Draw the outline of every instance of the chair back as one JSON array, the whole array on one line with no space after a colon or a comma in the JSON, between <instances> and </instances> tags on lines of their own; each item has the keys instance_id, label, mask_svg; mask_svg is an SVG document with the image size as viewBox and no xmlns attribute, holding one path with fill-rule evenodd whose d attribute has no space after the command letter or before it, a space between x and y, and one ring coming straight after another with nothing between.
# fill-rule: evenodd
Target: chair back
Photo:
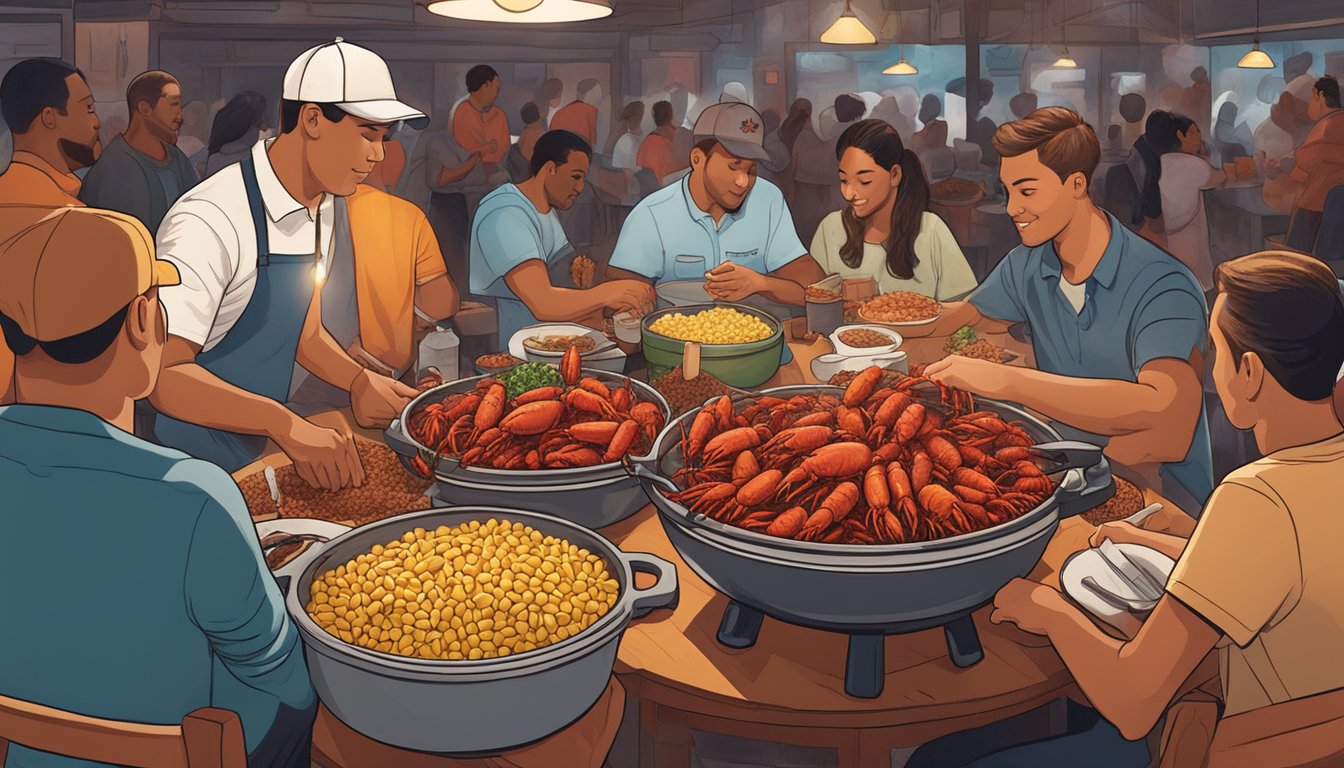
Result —
<instances>
[{"instance_id":1,"label":"chair back","mask_svg":"<svg viewBox=\"0 0 1344 768\"><path fill-rule=\"evenodd\" d=\"M214 708L201 708L188 713L179 726L151 725L98 718L69 712L23 700L0 695L0 765L4 764L11 743L62 756L140 768L247 768L247 756L241 722L233 711Z\"/></svg>"}]
</instances>

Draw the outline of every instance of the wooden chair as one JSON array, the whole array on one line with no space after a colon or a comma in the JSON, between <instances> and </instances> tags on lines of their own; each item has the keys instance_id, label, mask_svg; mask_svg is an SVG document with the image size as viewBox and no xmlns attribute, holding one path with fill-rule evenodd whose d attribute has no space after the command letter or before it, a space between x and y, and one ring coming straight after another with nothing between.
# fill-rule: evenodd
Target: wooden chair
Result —
<instances>
[{"instance_id":1,"label":"wooden chair","mask_svg":"<svg viewBox=\"0 0 1344 768\"><path fill-rule=\"evenodd\" d=\"M180 726L150 725L85 716L10 697L0 696L0 766L4 763L10 743L63 756L141 768L247 768L247 757L241 721L233 711L215 708L200 708L185 715Z\"/></svg>"}]
</instances>

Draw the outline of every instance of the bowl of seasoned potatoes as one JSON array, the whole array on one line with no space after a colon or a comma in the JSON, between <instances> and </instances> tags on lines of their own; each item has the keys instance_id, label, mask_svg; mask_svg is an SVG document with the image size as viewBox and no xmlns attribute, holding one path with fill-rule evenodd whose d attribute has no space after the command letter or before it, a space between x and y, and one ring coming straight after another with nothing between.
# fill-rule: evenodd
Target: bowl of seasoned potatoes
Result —
<instances>
[{"instance_id":1,"label":"bowl of seasoned potatoes","mask_svg":"<svg viewBox=\"0 0 1344 768\"><path fill-rule=\"evenodd\" d=\"M608 684L620 639L630 620L677 603L676 566L651 554L624 553L601 535L570 522L535 513L492 507L454 507L398 516L349 531L311 548L277 572L290 613L304 642L310 675L323 704L344 724L372 739L411 750L455 754L496 753L544 738L576 720L596 702ZM636 571L656 575L656 584L644 590L635 586Z\"/></svg>"},{"instance_id":2,"label":"bowl of seasoned potatoes","mask_svg":"<svg viewBox=\"0 0 1344 768\"><path fill-rule=\"evenodd\" d=\"M662 309L646 315L641 324L642 348L648 366L650 379L663 375L681 363L686 342L695 342L700 345L701 369L725 384L741 388L758 386L772 377L780 366L784 347L783 326L777 318L764 310L737 303L714 303Z\"/></svg>"}]
</instances>

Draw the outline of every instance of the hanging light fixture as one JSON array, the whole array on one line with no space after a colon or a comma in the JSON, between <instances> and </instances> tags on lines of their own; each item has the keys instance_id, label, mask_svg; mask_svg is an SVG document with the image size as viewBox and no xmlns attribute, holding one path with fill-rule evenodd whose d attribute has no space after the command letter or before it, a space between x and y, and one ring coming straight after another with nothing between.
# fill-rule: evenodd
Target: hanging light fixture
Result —
<instances>
[{"instance_id":1,"label":"hanging light fixture","mask_svg":"<svg viewBox=\"0 0 1344 768\"><path fill-rule=\"evenodd\" d=\"M850 6L850 1L846 0L844 10L840 17L821 34L820 39L821 43L860 45L877 43L876 37L853 12Z\"/></svg>"},{"instance_id":2,"label":"hanging light fixture","mask_svg":"<svg viewBox=\"0 0 1344 768\"><path fill-rule=\"evenodd\" d=\"M897 63L883 70L883 74L897 76L913 75L918 74L918 69L907 61L904 55L903 22L903 18L898 1L896 10L898 25L897 37L901 39L900 52L900 58Z\"/></svg>"},{"instance_id":3,"label":"hanging light fixture","mask_svg":"<svg viewBox=\"0 0 1344 768\"><path fill-rule=\"evenodd\" d=\"M479 21L513 23L560 23L592 20L609 16L613 11L610 0L435 0L426 6L428 11L437 15L459 19Z\"/></svg>"},{"instance_id":4,"label":"hanging light fixture","mask_svg":"<svg viewBox=\"0 0 1344 768\"><path fill-rule=\"evenodd\" d=\"M1052 66L1055 68L1077 68L1077 63L1071 56L1068 48L1067 39L1067 10L1065 4L1061 1L1061 14L1064 18L1061 21L1061 25L1064 45L1062 54Z\"/></svg>"},{"instance_id":5,"label":"hanging light fixture","mask_svg":"<svg viewBox=\"0 0 1344 768\"><path fill-rule=\"evenodd\" d=\"M1258 36L1260 24L1260 1L1256 1L1256 31L1252 49L1243 56L1238 63L1238 68L1255 69L1271 69L1275 67L1275 63L1270 56L1261 49Z\"/></svg>"}]
</instances>

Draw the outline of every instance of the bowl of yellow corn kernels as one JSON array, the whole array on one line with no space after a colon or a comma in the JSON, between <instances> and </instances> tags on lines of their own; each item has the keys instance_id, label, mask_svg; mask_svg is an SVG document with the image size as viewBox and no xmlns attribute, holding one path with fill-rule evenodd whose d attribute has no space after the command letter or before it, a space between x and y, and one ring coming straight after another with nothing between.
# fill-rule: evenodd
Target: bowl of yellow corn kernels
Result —
<instances>
[{"instance_id":1,"label":"bowl of yellow corn kernels","mask_svg":"<svg viewBox=\"0 0 1344 768\"><path fill-rule=\"evenodd\" d=\"M601 535L570 522L530 512L488 507L456 507L403 515L351 530L311 548L277 572L289 610L304 642L310 677L325 706L349 727L373 739L406 749L453 754L495 753L544 738L576 720L596 702L608 684L620 639L630 620L677 603L676 567L664 560L645 553L624 553ZM638 571L658 576L653 587L637 589L632 575Z\"/></svg>"},{"instance_id":2,"label":"bowl of yellow corn kernels","mask_svg":"<svg viewBox=\"0 0 1344 768\"><path fill-rule=\"evenodd\" d=\"M725 384L743 388L759 386L774 375L780 366L784 345L782 324L776 317L761 309L736 303L716 303L666 308L646 315L641 322L642 345L650 380L662 375L681 363L687 341L700 344L700 368Z\"/></svg>"}]
</instances>

